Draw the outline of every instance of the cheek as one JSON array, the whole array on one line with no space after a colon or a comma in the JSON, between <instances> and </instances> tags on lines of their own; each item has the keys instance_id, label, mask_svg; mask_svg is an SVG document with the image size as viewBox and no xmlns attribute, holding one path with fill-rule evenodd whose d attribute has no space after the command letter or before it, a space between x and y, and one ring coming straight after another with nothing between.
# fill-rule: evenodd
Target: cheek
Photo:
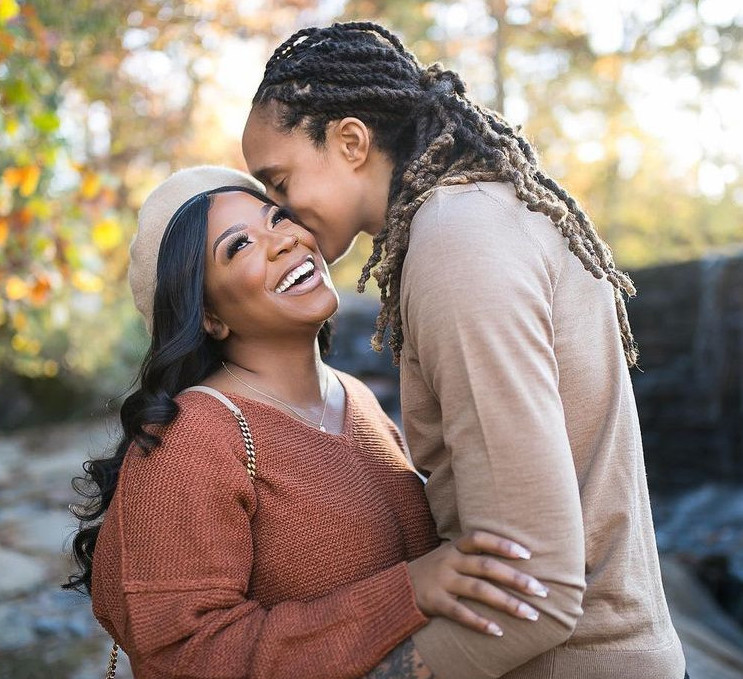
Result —
<instances>
[{"instance_id":1,"label":"cheek","mask_svg":"<svg viewBox=\"0 0 743 679\"><path fill-rule=\"evenodd\" d=\"M257 267L251 267L239 262L235 262L228 271L219 272L222 275L214 276L206 287L208 296L207 300L211 300L211 307L216 314L225 319L233 317L237 314L244 317L246 313L259 306L257 303L265 293L265 272L259 271Z\"/></svg>"}]
</instances>

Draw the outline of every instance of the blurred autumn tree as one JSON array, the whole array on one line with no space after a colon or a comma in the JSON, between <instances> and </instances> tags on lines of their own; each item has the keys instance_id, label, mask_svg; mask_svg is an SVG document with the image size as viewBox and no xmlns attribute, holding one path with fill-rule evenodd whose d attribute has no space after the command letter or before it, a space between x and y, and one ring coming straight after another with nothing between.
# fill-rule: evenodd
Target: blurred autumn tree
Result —
<instances>
[{"instance_id":1,"label":"blurred autumn tree","mask_svg":"<svg viewBox=\"0 0 743 679\"><path fill-rule=\"evenodd\" d=\"M344 17L371 16L400 31L423 62L438 60L462 73L475 99L504 113L511 122L523 125L525 133L539 151L545 168L583 202L623 267L633 268L700 257L708 248L743 241L743 130L741 119L743 72L743 6L723 0L660 0L607 5L581 0L464 0L457 2L399 2L395 0L348 0ZM667 139L671 130L674 144L684 153L674 153Z\"/></svg>"},{"instance_id":2,"label":"blurred autumn tree","mask_svg":"<svg viewBox=\"0 0 743 679\"><path fill-rule=\"evenodd\" d=\"M709 247L743 240L743 158L728 129L738 122L743 65L742 13L721 0L661 0L625 3L620 9L580 0L346 0L256 0L247 4L221 0L0 0L0 379L22 376L30 384L94 387L100 393L115 394L127 383L147 341L130 302L126 285L127 247L134 228L136 211L147 191L176 167L207 161L242 167L238 135L263 64L278 41L301 26L343 19L375 18L399 32L424 63L439 60L462 73L475 99L504 111L536 144L546 168L585 204L624 268L697 257ZM333 272L341 287L353 287L368 250L368 240L363 241ZM679 156L668 143L666 127L676 131Z\"/></svg>"},{"instance_id":3,"label":"blurred autumn tree","mask_svg":"<svg viewBox=\"0 0 743 679\"><path fill-rule=\"evenodd\" d=\"M212 122L199 107L201 88L213 76L213 56L225 31L237 24L232 2L139 2L132 0L37 0L25 3L0 0L0 321L0 378L8 385L11 376L66 378L71 388L87 381L100 393L117 393L126 385L147 341L130 303L125 282L128 244L134 228L136 211L147 191L175 167L201 162L241 163L239 148L230 149L218 133L204 137L205 126ZM270 36L272 25L261 27Z\"/></svg>"}]
</instances>

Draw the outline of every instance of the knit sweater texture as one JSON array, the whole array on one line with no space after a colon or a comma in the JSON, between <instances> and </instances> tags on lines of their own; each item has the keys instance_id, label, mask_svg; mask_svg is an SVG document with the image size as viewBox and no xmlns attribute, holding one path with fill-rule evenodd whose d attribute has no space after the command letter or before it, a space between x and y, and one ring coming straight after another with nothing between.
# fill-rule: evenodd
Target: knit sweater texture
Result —
<instances>
[{"instance_id":1,"label":"knit sweater texture","mask_svg":"<svg viewBox=\"0 0 743 679\"><path fill-rule=\"evenodd\" d=\"M146 457L133 445L125 457L114 498L105 516L94 554L92 599L95 616L126 652L138 679L345 678L364 676L397 645L428 622L417 606L405 562L427 552L439 543L421 484L404 455L400 434L363 383L340 373L346 393L346 422L342 434L323 433L294 419L274 407L233 394L226 394L241 408L250 425L256 449L257 476L250 480L244 446L235 418L223 404L207 394L190 392L176 398L181 410L175 420L161 431L162 444Z\"/></svg>"},{"instance_id":2,"label":"knit sweater texture","mask_svg":"<svg viewBox=\"0 0 743 679\"><path fill-rule=\"evenodd\" d=\"M452 540L468 529L486 529L530 547L534 557L518 565L550 587L549 598L528 597L541 614L536 623L489 611L505 631L502 639L479 635L439 617L414 635L415 645L438 679L682 679L685 659L670 619L661 582L635 402L620 336L611 284L588 273L555 226L543 214L529 211L509 184L488 182L437 188L414 216L401 284L401 307L405 340L401 361L403 424L415 466L428 478L426 492L440 537Z\"/></svg>"}]
</instances>

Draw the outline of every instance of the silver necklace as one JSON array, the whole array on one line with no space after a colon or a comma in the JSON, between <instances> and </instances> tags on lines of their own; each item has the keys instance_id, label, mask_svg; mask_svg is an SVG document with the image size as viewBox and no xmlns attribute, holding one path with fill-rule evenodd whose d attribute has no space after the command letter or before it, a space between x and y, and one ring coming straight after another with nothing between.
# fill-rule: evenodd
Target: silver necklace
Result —
<instances>
[{"instance_id":1,"label":"silver necklace","mask_svg":"<svg viewBox=\"0 0 743 679\"><path fill-rule=\"evenodd\" d=\"M329 393L329 380L327 367L325 371L325 393L323 410L320 421L316 422L307 417L288 404L275 397L256 388L243 380L229 369L224 361L222 361L222 366L235 380L257 393L283 406L302 419L316 427L323 432L327 431L323 423L327 408Z\"/></svg>"}]
</instances>

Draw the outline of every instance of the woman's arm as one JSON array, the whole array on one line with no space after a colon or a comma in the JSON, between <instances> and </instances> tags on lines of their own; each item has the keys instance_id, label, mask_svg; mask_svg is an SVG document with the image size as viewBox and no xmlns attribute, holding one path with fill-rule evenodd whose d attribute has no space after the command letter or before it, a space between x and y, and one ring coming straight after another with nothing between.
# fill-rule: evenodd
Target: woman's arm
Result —
<instances>
[{"instance_id":1,"label":"woman's arm","mask_svg":"<svg viewBox=\"0 0 743 679\"><path fill-rule=\"evenodd\" d=\"M415 647L412 639L408 639L388 654L380 664L366 676L366 679L434 679L434 675L425 663Z\"/></svg>"}]
</instances>

